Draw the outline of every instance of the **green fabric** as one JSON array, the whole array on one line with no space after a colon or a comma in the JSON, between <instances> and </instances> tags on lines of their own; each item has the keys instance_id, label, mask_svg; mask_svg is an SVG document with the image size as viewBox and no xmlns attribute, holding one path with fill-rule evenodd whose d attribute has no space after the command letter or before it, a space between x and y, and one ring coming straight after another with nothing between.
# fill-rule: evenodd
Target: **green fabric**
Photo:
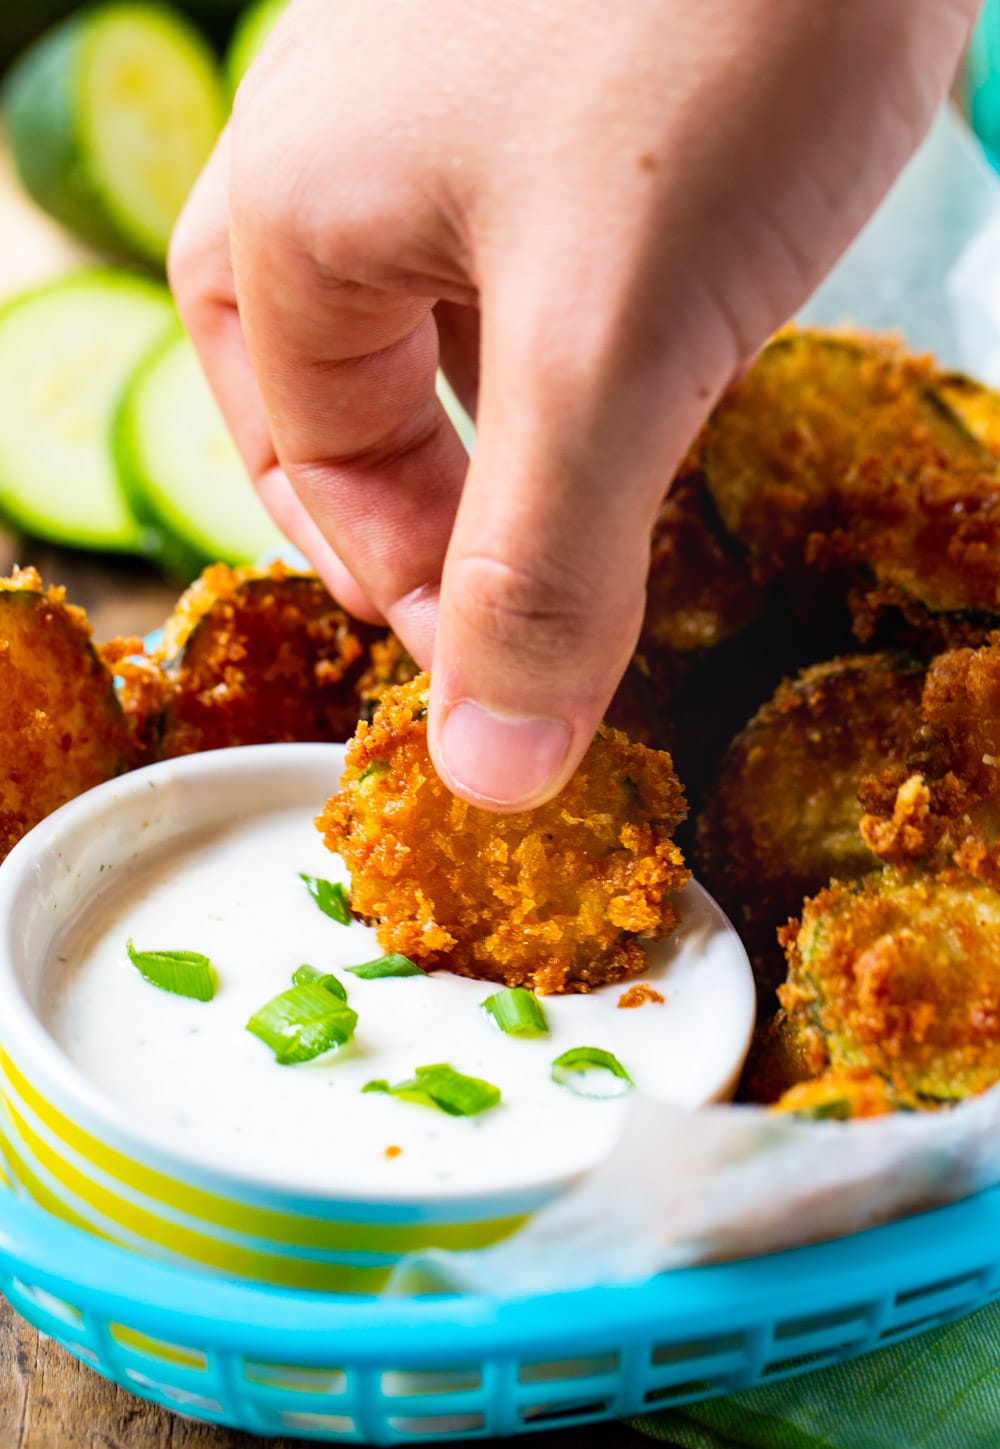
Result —
<instances>
[{"instance_id":1,"label":"green fabric","mask_svg":"<svg viewBox=\"0 0 1000 1449\"><path fill-rule=\"evenodd\" d=\"M1000 1303L990 1305L965 1319L848 1362L724 1398L705 1401L631 1420L632 1428L683 1449L997 1449L1000 1444Z\"/></svg>"}]
</instances>

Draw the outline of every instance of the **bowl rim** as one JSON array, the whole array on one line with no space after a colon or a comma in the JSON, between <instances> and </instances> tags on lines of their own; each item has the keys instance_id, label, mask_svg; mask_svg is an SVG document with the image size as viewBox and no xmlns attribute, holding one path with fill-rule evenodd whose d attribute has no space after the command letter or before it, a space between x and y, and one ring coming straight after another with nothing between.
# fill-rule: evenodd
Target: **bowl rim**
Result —
<instances>
[{"instance_id":1,"label":"bowl rim","mask_svg":"<svg viewBox=\"0 0 1000 1449\"><path fill-rule=\"evenodd\" d=\"M180 775L187 783L209 774L233 779L234 818L255 813L253 800L238 789L240 779L254 785L288 772L306 774L343 765L345 743L318 742L240 746L170 758L122 774L75 797L26 833L0 865L0 1001L0 1047L47 1103L78 1127L135 1162L220 1197L281 1212L313 1216L347 1212L351 1221L391 1224L478 1221L519 1216L532 1211L585 1176L586 1170L540 1177L528 1187L420 1193L396 1191L382 1195L348 1188L334 1191L299 1181L286 1186L211 1162L197 1152L185 1153L142 1132L142 1123L94 1084L47 1030L23 988L11 925L13 906L31 888L42 858L61 841L113 815L121 802ZM754 990L750 967L736 933L713 898L694 880L688 883L728 927L741 950L751 1003ZM193 818L176 836L197 832L200 823ZM751 1009L746 1045L754 1028Z\"/></svg>"}]
</instances>

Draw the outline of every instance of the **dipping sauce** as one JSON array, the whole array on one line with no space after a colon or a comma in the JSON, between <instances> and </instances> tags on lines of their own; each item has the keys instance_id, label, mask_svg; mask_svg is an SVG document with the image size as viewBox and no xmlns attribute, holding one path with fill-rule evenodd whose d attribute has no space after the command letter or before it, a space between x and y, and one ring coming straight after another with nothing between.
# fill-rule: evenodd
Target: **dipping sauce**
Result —
<instances>
[{"instance_id":1,"label":"dipping sauce","mask_svg":"<svg viewBox=\"0 0 1000 1449\"><path fill-rule=\"evenodd\" d=\"M650 969L635 980L660 992L666 1002L631 1011L617 1010L623 982L584 996L542 998L551 1034L527 1041L503 1035L479 1004L499 986L438 971L422 976L363 981L345 969L383 955L373 930L355 922L345 927L321 912L298 876L302 872L349 885L339 860L324 849L309 810L267 810L156 850L56 935L42 979L40 1007L44 1025L83 1075L165 1147L216 1168L300 1191L361 1198L459 1196L464 1193L519 1190L584 1171L602 1159L620 1128L630 1098L583 1099L550 1079L551 1061L570 1047L595 1046L615 1054L640 1091L667 1102L692 1107L733 1090L753 1022L753 987L744 952L720 911L696 885L681 892L682 924L668 940L649 947ZM290 987L293 971L302 963L338 975L359 1018L354 1039L338 1051L299 1066L280 1066L267 1046L244 1029L248 1020L267 1000ZM360 1089L375 1077L398 1083L420 1066L440 1061L501 1088L501 1105L465 1119ZM210 956L218 974L218 992L207 1004L172 995L146 982L127 957L130 936L139 950L193 950Z\"/></svg>"}]
</instances>

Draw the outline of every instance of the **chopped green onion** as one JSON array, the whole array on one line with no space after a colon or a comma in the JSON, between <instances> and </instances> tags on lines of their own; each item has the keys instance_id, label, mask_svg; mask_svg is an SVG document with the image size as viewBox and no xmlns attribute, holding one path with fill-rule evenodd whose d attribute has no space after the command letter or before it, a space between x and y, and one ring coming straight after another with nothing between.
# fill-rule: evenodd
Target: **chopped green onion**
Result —
<instances>
[{"instance_id":1,"label":"chopped green onion","mask_svg":"<svg viewBox=\"0 0 1000 1449\"><path fill-rule=\"evenodd\" d=\"M305 883L310 894L318 906L325 914L343 925L349 925L352 921L348 896L343 884L332 882L300 872L300 879Z\"/></svg>"},{"instance_id":2,"label":"chopped green onion","mask_svg":"<svg viewBox=\"0 0 1000 1449\"><path fill-rule=\"evenodd\" d=\"M614 1055L602 1049L594 1047L578 1047L566 1051L554 1060L551 1067L552 1079L576 1094L584 1097L607 1098L624 1095L632 1089L633 1083L630 1075Z\"/></svg>"},{"instance_id":3,"label":"chopped green onion","mask_svg":"<svg viewBox=\"0 0 1000 1449\"><path fill-rule=\"evenodd\" d=\"M387 761L379 760L374 760L366 766L359 778L359 784L363 784L370 779L378 778L388 773L390 767Z\"/></svg>"},{"instance_id":4,"label":"chopped green onion","mask_svg":"<svg viewBox=\"0 0 1000 1449\"><path fill-rule=\"evenodd\" d=\"M471 1116L497 1105L501 1099L500 1089L484 1080L462 1074L448 1064L435 1064L415 1068L414 1078L393 1086L383 1079L370 1081L362 1088L362 1092L382 1092L402 1100L436 1108L450 1115Z\"/></svg>"},{"instance_id":5,"label":"chopped green onion","mask_svg":"<svg viewBox=\"0 0 1000 1449\"><path fill-rule=\"evenodd\" d=\"M292 981L294 985L301 985L309 983L316 983L321 985L342 1001L347 1001L347 992L342 983L332 974L319 972L308 964L303 964L292 974Z\"/></svg>"},{"instance_id":6,"label":"chopped green onion","mask_svg":"<svg viewBox=\"0 0 1000 1449\"><path fill-rule=\"evenodd\" d=\"M424 969L404 955L398 954L388 954L379 958L345 969L361 979L370 980L392 977L404 977L427 974Z\"/></svg>"},{"instance_id":7,"label":"chopped green onion","mask_svg":"<svg viewBox=\"0 0 1000 1449\"><path fill-rule=\"evenodd\" d=\"M345 1044L353 1037L358 1015L320 981L305 981L278 995L263 1005L248 1022L245 1028L272 1048L279 1064L286 1065L309 1061L331 1049Z\"/></svg>"},{"instance_id":8,"label":"chopped green onion","mask_svg":"<svg viewBox=\"0 0 1000 1449\"><path fill-rule=\"evenodd\" d=\"M536 1037L548 1034L548 1024L542 1007L533 993L522 987L502 989L484 1000L481 1005L503 1033L522 1038Z\"/></svg>"},{"instance_id":9,"label":"chopped green onion","mask_svg":"<svg viewBox=\"0 0 1000 1449\"><path fill-rule=\"evenodd\" d=\"M201 953L186 951L139 951L135 949L133 941L130 937L127 943L128 958L147 982L173 994L201 1001L211 1001L218 986L216 974L209 958Z\"/></svg>"}]
</instances>

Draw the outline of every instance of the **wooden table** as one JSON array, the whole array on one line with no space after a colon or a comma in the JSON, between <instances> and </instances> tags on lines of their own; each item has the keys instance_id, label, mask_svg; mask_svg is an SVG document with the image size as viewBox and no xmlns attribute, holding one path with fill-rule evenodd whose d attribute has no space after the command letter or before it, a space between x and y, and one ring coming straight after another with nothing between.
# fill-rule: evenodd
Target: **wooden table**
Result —
<instances>
[{"instance_id":1,"label":"wooden table","mask_svg":"<svg viewBox=\"0 0 1000 1449\"><path fill-rule=\"evenodd\" d=\"M255 1445L270 1445L272 1449L291 1449L292 1440L265 1440L182 1419L111 1385L30 1328L0 1298L0 1449L175 1449L251 1449ZM0 574L8 574L13 563L37 565L46 583L65 584L69 601L86 607L99 641L121 634L144 634L164 621L179 591L141 563L55 549L0 534ZM610 1424L531 1435L532 1449L637 1449L647 1441L621 1425Z\"/></svg>"}]
</instances>

